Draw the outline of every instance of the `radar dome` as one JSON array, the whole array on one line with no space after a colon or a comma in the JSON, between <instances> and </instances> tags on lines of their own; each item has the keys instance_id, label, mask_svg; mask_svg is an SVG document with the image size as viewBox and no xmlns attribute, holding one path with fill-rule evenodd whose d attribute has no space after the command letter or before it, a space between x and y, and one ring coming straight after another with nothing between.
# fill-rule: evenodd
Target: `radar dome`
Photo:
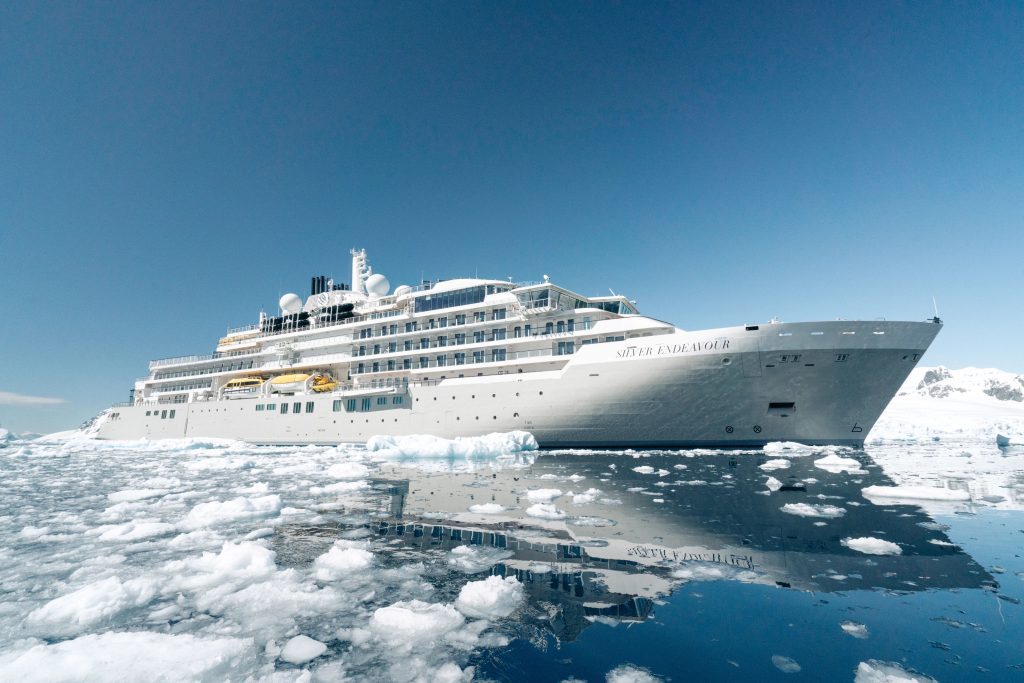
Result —
<instances>
[{"instance_id":1,"label":"radar dome","mask_svg":"<svg viewBox=\"0 0 1024 683\"><path fill-rule=\"evenodd\" d=\"M401 297L406 295L412 292L412 287L408 285L401 285L395 289L394 294L397 297Z\"/></svg>"},{"instance_id":2,"label":"radar dome","mask_svg":"<svg viewBox=\"0 0 1024 683\"><path fill-rule=\"evenodd\" d=\"M288 293L280 298L279 305L284 314L295 314L301 312L303 305L301 298L297 295L293 293Z\"/></svg>"},{"instance_id":3,"label":"radar dome","mask_svg":"<svg viewBox=\"0 0 1024 683\"><path fill-rule=\"evenodd\" d=\"M365 282L366 289L369 294L380 297L386 295L390 287L390 283L386 277L380 274L372 274Z\"/></svg>"}]
</instances>

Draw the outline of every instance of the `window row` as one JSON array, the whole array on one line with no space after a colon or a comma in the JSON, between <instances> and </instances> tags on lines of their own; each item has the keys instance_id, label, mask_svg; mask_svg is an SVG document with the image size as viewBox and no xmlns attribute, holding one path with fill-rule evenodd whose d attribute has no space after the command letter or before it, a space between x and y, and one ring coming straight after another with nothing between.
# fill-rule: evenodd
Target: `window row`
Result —
<instances>
[{"instance_id":1,"label":"window row","mask_svg":"<svg viewBox=\"0 0 1024 683\"><path fill-rule=\"evenodd\" d=\"M403 332L408 333L421 330L445 328L451 326L459 326L467 324L468 314L457 314L452 316L443 316L422 321L411 321L404 323ZM357 332L357 339L366 339L378 336L387 336L399 334L399 325L394 324L363 328ZM478 311L472 314L472 322L477 323L507 319L507 308L497 308L490 311Z\"/></svg>"}]
</instances>

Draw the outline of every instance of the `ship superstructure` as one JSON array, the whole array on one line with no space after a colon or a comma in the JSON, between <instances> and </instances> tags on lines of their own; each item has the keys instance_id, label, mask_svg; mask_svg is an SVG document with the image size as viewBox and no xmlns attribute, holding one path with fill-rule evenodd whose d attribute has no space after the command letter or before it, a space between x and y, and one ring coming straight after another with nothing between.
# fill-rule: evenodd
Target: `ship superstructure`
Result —
<instances>
[{"instance_id":1,"label":"ship superstructure","mask_svg":"<svg viewBox=\"0 0 1024 683\"><path fill-rule=\"evenodd\" d=\"M315 276L306 300L293 293L280 298L278 316L260 315L259 323L228 331L211 355L153 360L148 375L136 382L131 402L111 408L99 430L99 438L228 437L263 443L358 443L376 434L426 433L454 437L517 429L531 431L543 446L746 446L781 440L859 445L942 326L938 322L852 321L751 325L691 332L640 314L624 295L587 297L548 281L521 283L466 277L391 289L386 277L373 273L364 250L352 250L352 285Z\"/></svg>"}]
</instances>

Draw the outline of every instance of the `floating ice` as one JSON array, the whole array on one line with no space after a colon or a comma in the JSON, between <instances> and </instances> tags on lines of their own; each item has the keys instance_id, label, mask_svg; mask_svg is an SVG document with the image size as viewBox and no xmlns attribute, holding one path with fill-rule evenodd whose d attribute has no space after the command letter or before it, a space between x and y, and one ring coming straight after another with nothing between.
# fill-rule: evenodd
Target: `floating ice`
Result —
<instances>
[{"instance_id":1,"label":"floating ice","mask_svg":"<svg viewBox=\"0 0 1024 683\"><path fill-rule=\"evenodd\" d=\"M899 664L894 662L885 662L877 660L869 660L865 662L860 662L856 670L854 683L936 683L936 679L925 675L908 671Z\"/></svg>"},{"instance_id":2,"label":"floating ice","mask_svg":"<svg viewBox=\"0 0 1024 683\"><path fill-rule=\"evenodd\" d=\"M840 473L844 472L852 474L863 474L867 472L861 468L861 464L855 459L843 457L833 453L814 461L814 466L832 473Z\"/></svg>"},{"instance_id":3,"label":"floating ice","mask_svg":"<svg viewBox=\"0 0 1024 683\"><path fill-rule=\"evenodd\" d=\"M868 630L867 626L861 623L847 620L840 623L840 627L844 632L853 637L859 639L864 639L868 638Z\"/></svg>"},{"instance_id":4,"label":"floating ice","mask_svg":"<svg viewBox=\"0 0 1024 683\"><path fill-rule=\"evenodd\" d=\"M280 659L293 664L300 666L318 657L327 650L327 646L321 642L304 635L299 635L290 639L281 650Z\"/></svg>"},{"instance_id":5,"label":"floating ice","mask_svg":"<svg viewBox=\"0 0 1024 683\"><path fill-rule=\"evenodd\" d=\"M769 490L773 492L777 491L781 489L782 485L781 481L771 476L766 479L765 485Z\"/></svg>"},{"instance_id":6,"label":"floating ice","mask_svg":"<svg viewBox=\"0 0 1024 683\"><path fill-rule=\"evenodd\" d=\"M775 459L769 460L759 466L760 469L764 471L771 471L789 468L791 465L791 461L779 458L781 459Z\"/></svg>"},{"instance_id":7,"label":"floating ice","mask_svg":"<svg viewBox=\"0 0 1024 683\"><path fill-rule=\"evenodd\" d=\"M317 557L314 563L315 577L321 581L334 581L352 573L369 568L374 562L374 555L363 547L348 541L336 541L334 546L326 553Z\"/></svg>"},{"instance_id":8,"label":"floating ice","mask_svg":"<svg viewBox=\"0 0 1024 683\"><path fill-rule=\"evenodd\" d=\"M0 661L0 679L10 681L112 681L223 680L235 679L243 671L255 667L256 654L252 639L238 638L202 638L187 634L168 634L140 631L136 632L110 632L97 635L85 635L72 640L46 645L36 645L7 661Z\"/></svg>"},{"instance_id":9,"label":"floating ice","mask_svg":"<svg viewBox=\"0 0 1024 683\"><path fill-rule=\"evenodd\" d=\"M525 601L523 587L515 577L502 578L498 576L491 576L481 581L470 582L463 586L455 603L455 607L467 617L492 620L509 616Z\"/></svg>"},{"instance_id":10,"label":"floating ice","mask_svg":"<svg viewBox=\"0 0 1024 683\"><path fill-rule=\"evenodd\" d=\"M497 563L509 558L513 555L511 551L483 546L470 546L464 545L455 547L449 552L447 561L450 566L464 573L473 574L488 570Z\"/></svg>"},{"instance_id":11,"label":"floating ice","mask_svg":"<svg viewBox=\"0 0 1024 683\"><path fill-rule=\"evenodd\" d=\"M386 457L485 457L537 450L538 446L533 435L525 431L511 431L513 432L495 433L474 437L461 437L449 439L428 435L386 436L373 436L366 443L366 449Z\"/></svg>"},{"instance_id":12,"label":"floating ice","mask_svg":"<svg viewBox=\"0 0 1024 683\"><path fill-rule=\"evenodd\" d=\"M878 498L910 500L966 501L971 499L968 491L956 490L934 487L910 486L876 486L865 487L862 492L866 498Z\"/></svg>"},{"instance_id":13,"label":"floating ice","mask_svg":"<svg viewBox=\"0 0 1024 683\"><path fill-rule=\"evenodd\" d=\"M845 538L841 540L841 544L851 549L862 553L874 555L901 555L902 549L896 544L885 540L872 537L861 537L857 538Z\"/></svg>"},{"instance_id":14,"label":"floating ice","mask_svg":"<svg viewBox=\"0 0 1024 683\"><path fill-rule=\"evenodd\" d=\"M234 522L243 519L269 516L279 512L281 508L281 498L277 494L253 498L240 497L227 501L215 501L199 504L192 508L182 523L182 527L194 529L206 526L212 526Z\"/></svg>"},{"instance_id":15,"label":"floating ice","mask_svg":"<svg viewBox=\"0 0 1024 683\"><path fill-rule=\"evenodd\" d=\"M121 502L132 502L165 495L170 492L166 489L137 489L135 490L125 490L109 494L108 499L112 502L116 503Z\"/></svg>"},{"instance_id":16,"label":"floating ice","mask_svg":"<svg viewBox=\"0 0 1024 683\"><path fill-rule=\"evenodd\" d=\"M377 609L372 616L369 623L370 630L380 639L390 644L411 647L437 640L463 625L464 617L452 605L427 603L419 600L397 602L390 606Z\"/></svg>"},{"instance_id":17,"label":"floating ice","mask_svg":"<svg viewBox=\"0 0 1024 683\"><path fill-rule=\"evenodd\" d=\"M327 476L332 478L346 480L357 479L361 479L369 475L370 469L361 463L353 462L342 462L332 465L327 471Z\"/></svg>"},{"instance_id":18,"label":"floating ice","mask_svg":"<svg viewBox=\"0 0 1024 683\"><path fill-rule=\"evenodd\" d=\"M606 676L606 683L654 683L661 680L645 669L637 667L631 664L623 664L608 672Z\"/></svg>"},{"instance_id":19,"label":"floating ice","mask_svg":"<svg viewBox=\"0 0 1024 683\"><path fill-rule=\"evenodd\" d=\"M110 618L127 608L143 606L156 595L157 588L151 580L133 579L123 582L114 575L54 599L29 614L28 621L40 634L55 636L76 634Z\"/></svg>"},{"instance_id":20,"label":"floating ice","mask_svg":"<svg viewBox=\"0 0 1024 683\"><path fill-rule=\"evenodd\" d=\"M581 493L571 493L572 497L572 503L575 505L584 505L593 503L602 493L598 488L591 488L586 491Z\"/></svg>"},{"instance_id":21,"label":"floating ice","mask_svg":"<svg viewBox=\"0 0 1024 683\"><path fill-rule=\"evenodd\" d=\"M791 503L783 505L780 509L785 513L799 516L815 518L838 518L843 516L846 512L845 508L828 505L822 505L799 503Z\"/></svg>"},{"instance_id":22,"label":"floating ice","mask_svg":"<svg viewBox=\"0 0 1024 683\"><path fill-rule=\"evenodd\" d=\"M563 492L558 489L537 489L527 491L527 497L530 502L541 502L548 503L562 496Z\"/></svg>"},{"instance_id":23,"label":"floating ice","mask_svg":"<svg viewBox=\"0 0 1024 683\"><path fill-rule=\"evenodd\" d=\"M175 526L171 524L158 522L130 522L123 524L106 527L99 536L99 540L106 541L128 542L166 535L176 530Z\"/></svg>"},{"instance_id":24,"label":"floating ice","mask_svg":"<svg viewBox=\"0 0 1024 683\"><path fill-rule=\"evenodd\" d=\"M566 518L566 513L555 506L556 505L539 503L527 508L526 514L530 516L540 518L552 520L558 520Z\"/></svg>"},{"instance_id":25,"label":"floating ice","mask_svg":"<svg viewBox=\"0 0 1024 683\"><path fill-rule=\"evenodd\" d=\"M799 673L801 670L801 666L793 659L789 657L780 655L773 655L771 659L772 662L775 667L784 673Z\"/></svg>"},{"instance_id":26,"label":"floating ice","mask_svg":"<svg viewBox=\"0 0 1024 683\"><path fill-rule=\"evenodd\" d=\"M650 466L645 465L632 468L633 471L642 474L652 474L656 472L655 468Z\"/></svg>"},{"instance_id":27,"label":"floating ice","mask_svg":"<svg viewBox=\"0 0 1024 683\"><path fill-rule=\"evenodd\" d=\"M495 503L486 503L482 504L477 504L469 506L468 510L473 513L480 514L499 514L508 510L505 506Z\"/></svg>"}]
</instances>

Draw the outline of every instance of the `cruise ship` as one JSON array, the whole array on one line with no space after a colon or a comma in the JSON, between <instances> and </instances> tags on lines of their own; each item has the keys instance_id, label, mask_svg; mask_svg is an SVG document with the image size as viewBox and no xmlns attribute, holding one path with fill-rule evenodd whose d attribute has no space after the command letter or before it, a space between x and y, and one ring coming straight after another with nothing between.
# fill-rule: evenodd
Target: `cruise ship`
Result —
<instances>
[{"instance_id":1,"label":"cruise ship","mask_svg":"<svg viewBox=\"0 0 1024 683\"><path fill-rule=\"evenodd\" d=\"M876 320L749 324L690 332L641 314L625 296L585 296L548 281L524 283L474 277L391 287L387 277L372 271L365 250L352 250L351 284L313 276L309 296L283 295L277 317L261 313L257 324L227 331L212 354L152 360L148 375L136 381L130 401L107 409L98 420L98 439L224 437L262 444L330 444L363 442L375 435L430 434L450 438L516 430L532 432L541 447L634 448L691 447L755 447L776 441L859 446L942 327L938 318L922 322Z\"/></svg>"}]
</instances>

